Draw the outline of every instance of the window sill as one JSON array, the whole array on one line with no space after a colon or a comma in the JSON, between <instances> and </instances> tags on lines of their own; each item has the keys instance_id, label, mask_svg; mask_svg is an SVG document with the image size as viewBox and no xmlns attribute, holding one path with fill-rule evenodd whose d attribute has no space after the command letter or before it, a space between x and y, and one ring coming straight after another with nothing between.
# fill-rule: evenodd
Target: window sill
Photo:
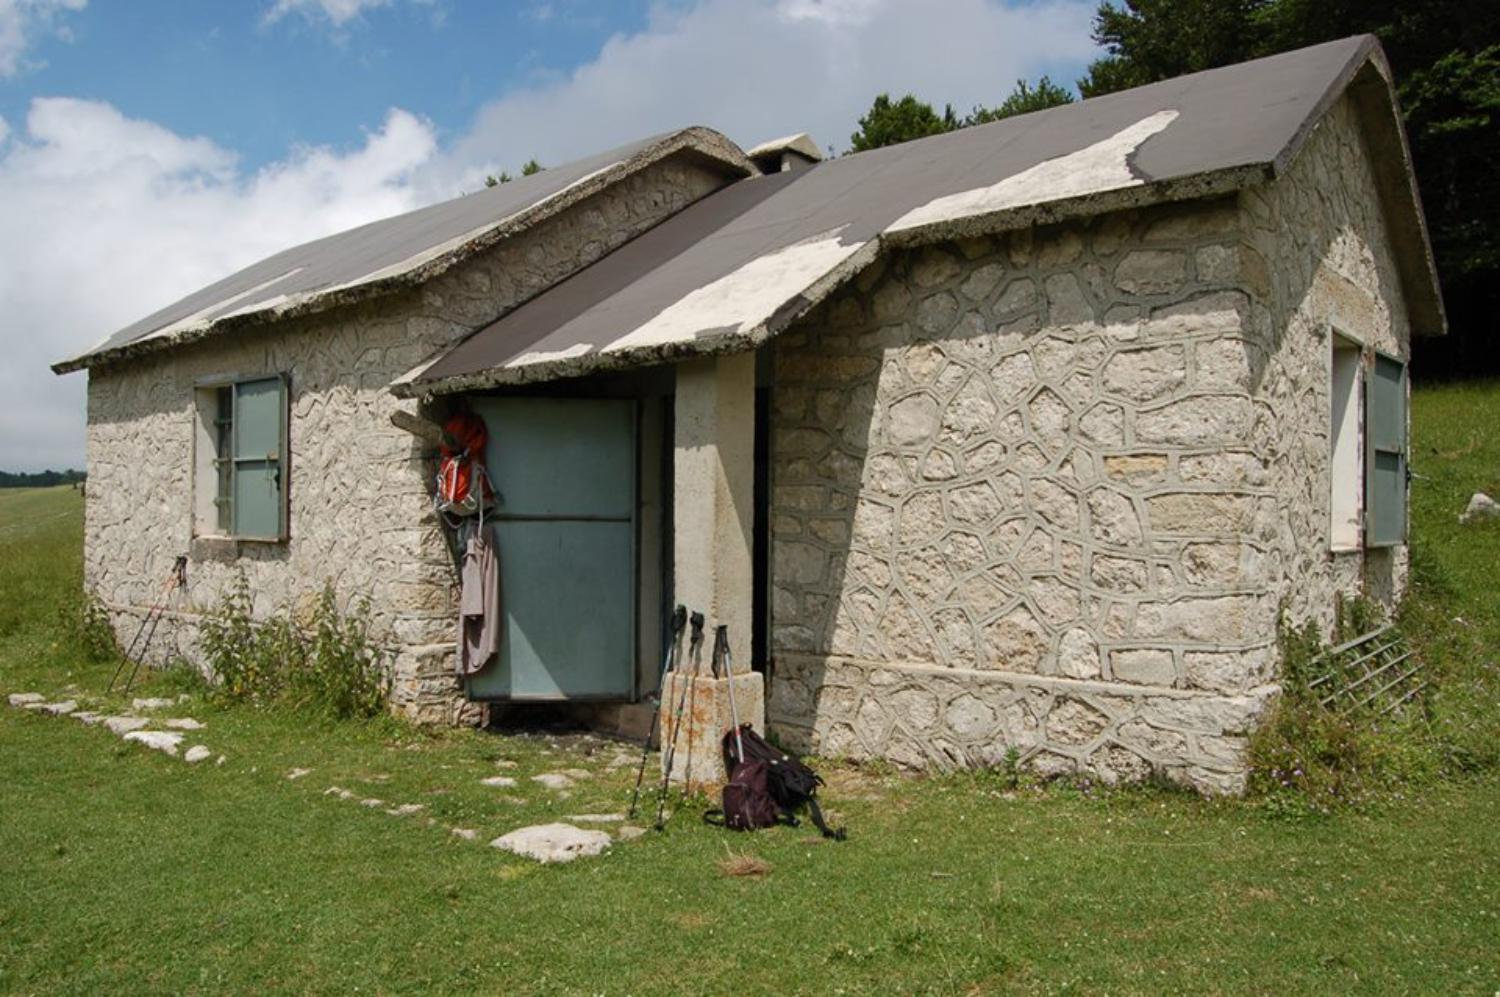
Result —
<instances>
[{"instance_id":1,"label":"window sill","mask_svg":"<svg viewBox=\"0 0 1500 997\"><path fill-rule=\"evenodd\" d=\"M193 561L231 561L239 557L245 545L261 548L285 547L288 541L283 538L261 538L207 535L193 537L191 542L190 555Z\"/></svg>"}]
</instances>

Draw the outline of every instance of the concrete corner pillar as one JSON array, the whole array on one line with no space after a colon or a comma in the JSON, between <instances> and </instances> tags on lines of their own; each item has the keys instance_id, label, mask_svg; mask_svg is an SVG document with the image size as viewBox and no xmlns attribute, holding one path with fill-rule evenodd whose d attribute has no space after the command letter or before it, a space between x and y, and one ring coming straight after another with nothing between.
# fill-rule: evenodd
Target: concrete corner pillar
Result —
<instances>
[{"instance_id":1,"label":"concrete corner pillar","mask_svg":"<svg viewBox=\"0 0 1500 997\"><path fill-rule=\"evenodd\" d=\"M751 669L755 363L754 352L685 360L677 365L674 411L674 600L706 616L705 638L699 656L689 656L685 634L676 672L662 695L661 729L664 749L673 730L678 730L670 779L708 790L724 780L718 739L730 725L729 679L713 679L710 668L714 628L727 624L734 670L734 696L740 719L764 730L764 693L762 676ZM675 720L685 687L687 696L680 723Z\"/></svg>"}]
</instances>

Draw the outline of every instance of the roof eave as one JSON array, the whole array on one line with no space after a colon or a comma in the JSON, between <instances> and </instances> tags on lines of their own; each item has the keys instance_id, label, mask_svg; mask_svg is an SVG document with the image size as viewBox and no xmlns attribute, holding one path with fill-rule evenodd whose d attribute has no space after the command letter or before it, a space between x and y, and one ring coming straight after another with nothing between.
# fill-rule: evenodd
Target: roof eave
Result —
<instances>
[{"instance_id":1,"label":"roof eave","mask_svg":"<svg viewBox=\"0 0 1500 997\"><path fill-rule=\"evenodd\" d=\"M740 331L617 351L600 351L515 366L499 366L471 373L424 381L421 372L437 358L430 359L390 385L391 392L401 398L419 398L553 381L679 360L687 357L753 349L790 325L886 251L979 236L1157 204L1206 198L1232 193L1269 178L1270 164L1260 164L1141 184L1071 198L952 219L882 233L779 308L771 320Z\"/></svg>"},{"instance_id":2,"label":"roof eave","mask_svg":"<svg viewBox=\"0 0 1500 997\"><path fill-rule=\"evenodd\" d=\"M410 269L336 287L307 292L242 312L233 312L202 323L187 325L168 334L154 332L113 348L87 352L51 365L52 372L60 375L186 345L226 331L303 316L358 303L426 283L473 256L539 224L653 164L679 154L691 155L721 168L727 176L743 177L759 173L756 167L734 143L712 129L696 126L677 131L626 159L488 227L460 243L421 261Z\"/></svg>"}]
</instances>

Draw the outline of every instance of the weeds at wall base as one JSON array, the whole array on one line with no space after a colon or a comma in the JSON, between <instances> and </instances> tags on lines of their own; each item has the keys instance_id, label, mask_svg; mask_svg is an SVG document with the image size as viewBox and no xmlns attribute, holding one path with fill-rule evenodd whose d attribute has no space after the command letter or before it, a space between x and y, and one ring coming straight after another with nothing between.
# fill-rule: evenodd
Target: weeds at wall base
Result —
<instances>
[{"instance_id":1,"label":"weeds at wall base","mask_svg":"<svg viewBox=\"0 0 1500 997\"><path fill-rule=\"evenodd\" d=\"M339 610L331 585L326 584L312 608L300 619L287 609L263 621L254 620L248 581L242 573L201 627L200 646L214 679L212 694L223 701L289 705L338 719L374 717L383 714L389 691L389 675L383 653L369 640L369 605L362 601L347 613Z\"/></svg>"}]
</instances>

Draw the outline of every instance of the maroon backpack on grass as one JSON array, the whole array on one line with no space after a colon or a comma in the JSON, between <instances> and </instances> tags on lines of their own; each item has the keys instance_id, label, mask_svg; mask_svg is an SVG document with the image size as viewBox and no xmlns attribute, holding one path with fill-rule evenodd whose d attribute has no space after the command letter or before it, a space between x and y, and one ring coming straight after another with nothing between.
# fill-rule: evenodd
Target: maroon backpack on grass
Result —
<instances>
[{"instance_id":1,"label":"maroon backpack on grass","mask_svg":"<svg viewBox=\"0 0 1500 997\"><path fill-rule=\"evenodd\" d=\"M798 760L771 746L747 723L726 732L722 740L723 761L730 778L722 793L722 809L708 811L705 821L737 830L753 830L780 824L799 825L795 812L806 804L811 819L825 837L843 841L846 837L845 829L829 829L814 794L823 780Z\"/></svg>"}]
</instances>

